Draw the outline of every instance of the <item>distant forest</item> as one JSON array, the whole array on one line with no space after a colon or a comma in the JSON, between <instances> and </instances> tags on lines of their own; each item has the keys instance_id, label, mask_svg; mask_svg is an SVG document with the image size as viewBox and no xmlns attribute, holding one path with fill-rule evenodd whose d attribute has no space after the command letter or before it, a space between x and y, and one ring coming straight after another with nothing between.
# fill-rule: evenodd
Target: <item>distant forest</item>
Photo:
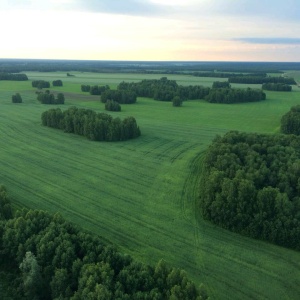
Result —
<instances>
[{"instance_id":1,"label":"distant forest","mask_svg":"<svg viewBox=\"0 0 300 300\"><path fill-rule=\"evenodd\" d=\"M217 72L262 73L282 73L282 70L300 70L300 63L278 62L156 62L134 61L98 61L76 60L52 60L30 59L0 59L0 72L14 73L18 73L22 71L39 71L44 72L63 71L67 72L71 71L75 71L111 73L117 72L122 73L144 73L167 74L184 74L198 72Z\"/></svg>"}]
</instances>

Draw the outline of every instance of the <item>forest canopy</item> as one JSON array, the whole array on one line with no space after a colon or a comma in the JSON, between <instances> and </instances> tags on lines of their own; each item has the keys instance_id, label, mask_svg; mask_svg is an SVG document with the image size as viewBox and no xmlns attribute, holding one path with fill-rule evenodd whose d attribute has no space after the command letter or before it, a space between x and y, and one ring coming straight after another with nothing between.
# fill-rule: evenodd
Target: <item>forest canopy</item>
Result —
<instances>
[{"instance_id":1,"label":"forest canopy","mask_svg":"<svg viewBox=\"0 0 300 300\"><path fill-rule=\"evenodd\" d=\"M281 132L287 134L291 134L300 135L300 105L298 105L292 107L289 112L282 116L281 121Z\"/></svg>"}]
</instances>

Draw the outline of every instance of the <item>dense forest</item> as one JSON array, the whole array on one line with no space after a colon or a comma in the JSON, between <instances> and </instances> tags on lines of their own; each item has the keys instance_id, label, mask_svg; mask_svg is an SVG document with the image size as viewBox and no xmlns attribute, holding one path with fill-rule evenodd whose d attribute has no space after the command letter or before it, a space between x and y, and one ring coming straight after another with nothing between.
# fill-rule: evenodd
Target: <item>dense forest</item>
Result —
<instances>
[{"instance_id":1,"label":"dense forest","mask_svg":"<svg viewBox=\"0 0 300 300\"><path fill-rule=\"evenodd\" d=\"M281 121L281 132L287 134L291 134L300 135L300 105L299 105L292 107L289 112L282 116Z\"/></svg>"},{"instance_id":2,"label":"dense forest","mask_svg":"<svg viewBox=\"0 0 300 300\"><path fill-rule=\"evenodd\" d=\"M200 185L201 196L200 200L203 217L224 228L256 238L264 240L300 251L300 138L293 135L262 135L251 133L228 132L224 137L217 137L209 148L204 159L202 178Z\"/></svg>"},{"instance_id":3,"label":"dense forest","mask_svg":"<svg viewBox=\"0 0 300 300\"><path fill-rule=\"evenodd\" d=\"M10 269L9 274L11 288L9 292L15 300L24 299L28 300L39 299L70 299L74 300L91 299L107 300L118 299L130 300L137 299L155 299L159 300L170 299L192 300L208 299L207 294L203 285L198 289L183 270L168 267L165 261L161 260L154 266L146 265L136 261L128 255L121 254L114 246L106 243L99 237L83 232L76 226L66 221L58 214L53 215L43 211L22 209L13 216L11 206L11 202L4 187L0 185L0 266Z\"/></svg>"},{"instance_id":4,"label":"dense forest","mask_svg":"<svg viewBox=\"0 0 300 300\"><path fill-rule=\"evenodd\" d=\"M266 95L262 90L254 89L246 88L248 89L239 89L223 88L219 89L211 89L209 93L205 98L208 102L213 103L223 103L228 104L233 103L252 102L261 101L266 99Z\"/></svg>"},{"instance_id":5,"label":"dense forest","mask_svg":"<svg viewBox=\"0 0 300 300\"><path fill-rule=\"evenodd\" d=\"M49 110L44 112L41 117L43 126L46 126L63 130L65 132L84 136L91 140L98 141L123 141L139 137L141 133L139 128L134 117L128 117L122 120L119 118L113 118L109 115L104 113L96 113L95 111L87 109L79 109L75 107L72 107L64 111L59 108Z\"/></svg>"}]
</instances>

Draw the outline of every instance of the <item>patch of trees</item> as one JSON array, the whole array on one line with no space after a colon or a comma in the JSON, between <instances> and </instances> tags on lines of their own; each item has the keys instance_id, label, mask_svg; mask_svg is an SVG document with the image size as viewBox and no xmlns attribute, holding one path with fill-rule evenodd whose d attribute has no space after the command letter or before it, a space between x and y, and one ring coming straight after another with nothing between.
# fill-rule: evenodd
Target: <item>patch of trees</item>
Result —
<instances>
[{"instance_id":1,"label":"patch of trees","mask_svg":"<svg viewBox=\"0 0 300 300\"><path fill-rule=\"evenodd\" d=\"M68 222L58 214L53 215L43 211L24 209L16 212L14 217L10 215L0 222L0 265L5 264L6 268L14 272L14 276L11 281L11 291L14 299L69 299L73 300L88 299L103 299L107 300L120 299L128 300L135 299L165 299L198 300L208 298L206 291L202 284L198 289L184 271L176 268L170 268L162 259L154 266L146 265L135 260L131 257L118 252L115 247L106 243L99 237L82 231L76 226ZM6 198L6 190L0 187L0 217L1 215L1 198L4 192Z\"/></svg>"},{"instance_id":2,"label":"patch of trees","mask_svg":"<svg viewBox=\"0 0 300 300\"><path fill-rule=\"evenodd\" d=\"M52 83L53 86L63 86L63 84L62 80L54 80Z\"/></svg>"},{"instance_id":3,"label":"patch of trees","mask_svg":"<svg viewBox=\"0 0 300 300\"><path fill-rule=\"evenodd\" d=\"M292 90L292 87L289 85L281 83L265 83L262 85L262 89L264 90L275 91L286 91L288 92Z\"/></svg>"},{"instance_id":4,"label":"patch of trees","mask_svg":"<svg viewBox=\"0 0 300 300\"><path fill-rule=\"evenodd\" d=\"M60 129L68 133L72 133L84 136L91 140L100 141L123 141L139 137L141 133L134 117L127 117L121 121L120 118L113 118L109 115L104 113L96 113L95 111L87 109L79 109L75 107L72 107L62 112L59 108L55 109L51 109L42 113L41 119L44 126Z\"/></svg>"},{"instance_id":5,"label":"patch of trees","mask_svg":"<svg viewBox=\"0 0 300 300\"><path fill-rule=\"evenodd\" d=\"M269 76L270 77L259 76L255 76L249 75L251 76L241 76L231 77L227 80L231 83L236 83L251 84L255 84L274 83L279 83L291 85L296 85L294 78L289 78L281 76L277 77L273 77Z\"/></svg>"},{"instance_id":6,"label":"patch of trees","mask_svg":"<svg viewBox=\"0 0 300 300\"><path fill-rule=\"evenodd\" d=\"M222 81L224 82L220 81L216 81L215 83L214 81L212 87L213 89L218 88L230 88L231 86L229 82L227 81Z\"/></svg>"},{"instance_id":7,"label":"patch of trees","mask_svg":"<svg viewBox=\"0 0 300 300\"><path fill-rule=\"evenodd\" d=\"M55 95L51 93L50 92L48 89L47 91L38 93L37 99L40 103L45 104L64 104L65 100L64 94L62 93L58 93L55 98Z\"/></svg>"},{"instance_id":8,"label":"patch of trees","mask_svg":"<svg viewBox=\"0 0 300 300\"><path fill-rule=\"evenodd\" d=\"M281 132L287 134L291 134L300 135L300 105L299 105L292 107L289 112L282 116L281 121Z\"/></svg>"},{"instance_id":9,"label":"patch of trees","mask_svg":"<svg viewBox=\"0 0 300 300\"><path fill-rule=\"evenodd\" d=\"M0 72L0 80L15 81L27 81L28 79L27 75L25 74L16 73L18 74L11 73L8 73Z\"/></svg>"},{"instance_id":10,"label":"patch of trees","mask_svg":"<svg viewBox=\"0 0 300 300\"><path fill-rule=\"evenodd\" d=\"M105 109L108 111L121 111L121 105L117 102L113 100L107 100L105 104Z\"/></svg>"},{"instance_id":11,"label":"patch of trees","mask_svg":"<svg viewBox=\"0 0 300 300\"><path fill-rule=\"evenodd\" d=\"M0 185L0 222L3 220L7 220L11 218L12 218L12 211L11 202L8 196L8 194L6 188L2 185ZM0 233L1 235L1 230Z\"/></svg>"},{"instance_id":12,"label":"patch of trees","mask_svg":"<svg viewBox=\"0 0 300 300\"><path fill-rule=\"evenodd\" d=\"M254 89L246 88L248 89L239 89L224 88L220 89L211 89L209 93L205 98L208 102L213 103L223 103L228 104L235 103L252 102L261 101L266 99L266 95L262 90Z\"/></svg>"},{"instance_id":13,"label":"patch of trees","mask_svg":"<svg viewBox=\"0 0 300 300\"><path fill-rule=\"evenodd\" d=\"M84 92L90 92L91 86L89 85L81 85L81 91Z\"/></svg>"},{"instance_id":14,"label":"patch of trees","mask_svg":"<svg viewBox=\"0 0 300 300\"><path fill-rule=\"evenodd\" d=\"M90 94L93 95L102 95L102 93L104 93L106 91L110 90L110 87L107 85L103 86L99 86L95 85L96 86L91 86L89 90Z\"/></svg>"},{"instance_id":15,"label":"patch of trees","mask_svg":"<svg viewBox=\"0 0 300 300\"><path fill-rule=\"evenodd\" d=\"M34 80L36 81L32 81L32 87L33 87L40 89L45 88L50 88L50 82L42 80Z\"/></svg>"},{"instance_id":16,"label":"patch of trees","mask_svg":"<svg viewBox=\"0 0 300 300\"><path fill-rule=\"evenodd\" d=\"M14 94L16 95L12 95L12 103L22 103L22 98L20 94L18 93Z\"/></svg>"},{"instance_id":17,"label":"patch of trees","mask_svg":"<svg viewBox=\"0 0 300 300\"><path fill-rule=\"evenodd\" d=\"M137 97L136 93L130 90L107 90L101 94L101 101L102 103L106 103L109 99L110 100L117 102L121 104L131 104L136 103Z\"/></svg>"},{"instance_id":18,"label":"patch of trees","mask_svg":"<svg viewBox=\"0 0 300 300\"><path fill-rule=\"evenodd\" d=\"M175 96L172 100L172 104L174 107L178 107L182 106L182 101L180 97L179 96Z\"/></svg>"},{"instance_id":19,"label":"patch of trees","mask_svg":"<svg viewBox=\"0 0 300 300\"><path fill-rule=\"evenodd\" d=\"M175 80L168 80L167 77L163 77L158 80L143 80L140 82L134 83L136 82L127 83L129 82L121 82L118 86L118 90L125 90L134 92L138 97L146 97L161 101L171 101L175 96L179 96L181 100L187 100L202 99L208 94L210 89L205 87L199 86L179 86Z\"/></svg>"},{"instance_id":20,"label":"patch of trees","mask_svg":"<svg viewBox=\"0 0 300 300\"><path fill-rule=\"evenodd\" d=\"M217 137L208 149L204 160L202 178L200 185L201 194L200 199L202 213L205 218L222 227L255 238L260 239L300 251L300 138L293 135L263 135L252 133L229 132L223 137Z\"/></svg>"}]
</instances>

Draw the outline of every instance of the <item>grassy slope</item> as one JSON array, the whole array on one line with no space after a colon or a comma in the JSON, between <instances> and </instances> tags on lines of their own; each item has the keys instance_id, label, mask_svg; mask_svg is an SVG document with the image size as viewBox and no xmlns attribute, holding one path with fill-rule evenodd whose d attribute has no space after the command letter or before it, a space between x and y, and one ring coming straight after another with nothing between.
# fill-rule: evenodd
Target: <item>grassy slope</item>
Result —
<instances>
[{"instance_id":1,"label":"grassy slope","mask_svg":"<svg viewBox=\"0 0 300 300\"><path fill-rule=\"evenodd\" d=\"M146 99L139 99L137 104L122 107L123 112L113 114L122 118L129 115L135 116L142 131L142 137L136 140L119 143L100 143L87 141L83 138L40 126L40 114L49 107L38 104L29 83L0 82L0 117L1 157L0 182L5 184L19 206L57 211L67 218L117 244L125 251L146 262L157 262L161 257L176 266L184 268L198 282L207 282L211 294L217 299L296 299L300 292L298 279L300 275L300 253L246 238L218 228L202 220L194 213L195 199L197 194L195 162L201 162L202 154L216 134L222 134L230 130L237 130L271 133L278 132L280 118L291 106L300 102L300 94L297 89L291 94L269 92L267 102L233 105L208 104L203 101L187 101L182 108L174 108L169 104ZM142 78L160 78L160 75L107 74L71 73L77 76L67 78L65 73L27 73L31 79L63 79L64 87L56 90L80 93L80 84L109 84L113 86L123 80L138 80ZM209 86L215 79L172 75L168 79L177 79L180 84L201 84ZM96 101L86 101L67 99L65 107L76 105L103 111L103 104ZM20 91L25 104L11 104L11 94Z\"/></svg>"}]
</instances>

